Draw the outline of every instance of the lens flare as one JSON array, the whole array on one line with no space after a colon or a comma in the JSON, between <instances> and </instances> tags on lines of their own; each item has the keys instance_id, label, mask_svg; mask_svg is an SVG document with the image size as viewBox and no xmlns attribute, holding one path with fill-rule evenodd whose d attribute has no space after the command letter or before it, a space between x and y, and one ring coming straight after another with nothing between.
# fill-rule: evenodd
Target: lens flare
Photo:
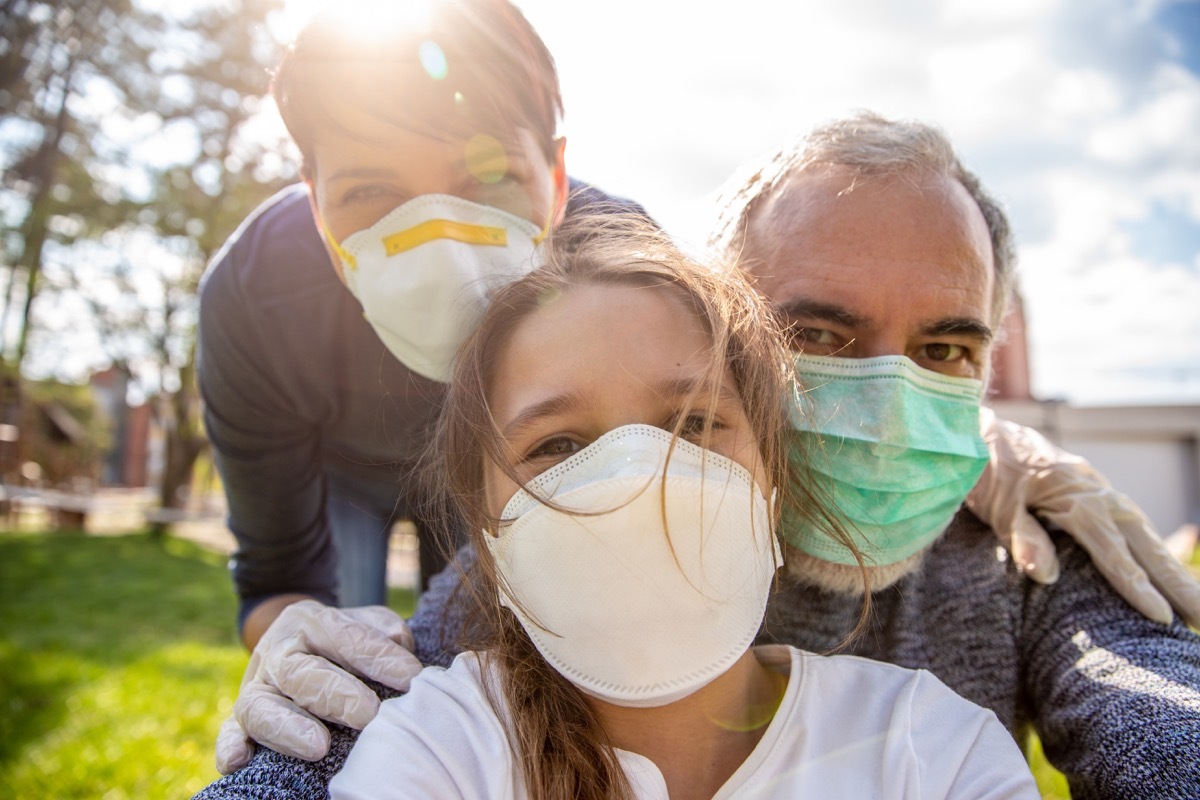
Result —
<instances>
[{"instance_id":1,"label":"lens flare","mask_svg":"<svg viewBox=\"0 0 1200 800\"><path fill-rule=\"evenodd\" d=\"M315 4L310 0L287 0L285 15L310 18L318 13L330 16L346 35L359 39L366 45L385 44L399 32L426 33L431 25L431 0L327 0ZM328 14L335 1L337 5L337 14Z\"/></svg>"},{"instance_id":2,"label":"lens flare","mask_svg":"<svg viewBox=\"0 0 1200 800\"><path fill-rule=\"evenodd\" d=\"M495 137L485 134L477 134L467 141L464 152L466 165L471 175L482 184L496 184L508 174L508 157L506 147Z\"/></svg>"},{"instance_id":3,"label":"lens flare","mask_svg":"<svg viewBox=\"0 0 1200 800\"><path fill-rule=\"evenodd\" d=\"M448 70L448 64L444 52L435 42L427 40L419 44L418 55L421 64L430 77L436 80L440 80L446 77Z\"/></svg>"}]
</instances>

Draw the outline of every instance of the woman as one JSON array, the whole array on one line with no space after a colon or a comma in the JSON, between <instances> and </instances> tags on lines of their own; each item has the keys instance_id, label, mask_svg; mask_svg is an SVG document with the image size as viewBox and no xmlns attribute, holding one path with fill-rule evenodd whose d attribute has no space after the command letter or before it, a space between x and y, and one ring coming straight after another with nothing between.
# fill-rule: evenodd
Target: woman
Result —
<instances>
[{"instance_id":1,"label":"woman","mask_svg":"<svg viewBox=\"0 0 1200 800\"><path fill-rule=\"evenodd\" d=\"M330 787L334 797L661 798L758 797L1037 797L1020 752L994 715L956 696L931 675L850 657L821 657L783 646L753 647L780 559L774 529L782 505L826 528L830 524L782 445L786 353L769 313L734 270L713 271L688 260L657 234L624 219L577 221L546 247L544 268L496 292L477 332L458 354L439 431L440 475L481 556L467 586L478 608L464 653L446 670L427 668L403 698L386 701Z\"/></svg>"}]
</instances>

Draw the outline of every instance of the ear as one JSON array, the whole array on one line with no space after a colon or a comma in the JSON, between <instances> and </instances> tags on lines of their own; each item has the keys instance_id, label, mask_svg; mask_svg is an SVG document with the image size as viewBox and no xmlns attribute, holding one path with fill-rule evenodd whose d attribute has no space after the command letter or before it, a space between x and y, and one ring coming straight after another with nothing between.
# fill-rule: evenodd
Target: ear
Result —
<instances>
[{"instance_id":1,"label":"ear","mask_svg":"<svg viewBox=\"0 0 1200 800\"><path fill-rule=\"evenodd\" d=\"M565 216L570 187L569 180L565 165L565 157L566 137L559 137L555 142L555 162L553 172L553 177L555 193L555 204L552 227L557 227L562 221Z\"/></svg>"}]
</instances>

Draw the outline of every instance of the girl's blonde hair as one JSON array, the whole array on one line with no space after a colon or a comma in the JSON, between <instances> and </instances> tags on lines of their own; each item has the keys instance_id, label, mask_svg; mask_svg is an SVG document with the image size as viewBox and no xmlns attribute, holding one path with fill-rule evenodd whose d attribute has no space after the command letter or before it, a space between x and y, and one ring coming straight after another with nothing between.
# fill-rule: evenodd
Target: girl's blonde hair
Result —
<instances>
[{"instance_id":1,"label":"girl's blonde hair","mask_svg":"<svg viewBox=\"0 0 1200 800\"><path fill-rule=\"evenodd\" d=\"M485 489L486 469L499 468L520 484L505 456L505 443L488 404L497 362L513 332L527 317L577 286L617 286L653 289L673 293L699 320L711 341L711 359L704 382L708 415L713 415L725 370L731 374L756 441L767 479L779 489L773 522L778 523L780 503L787 503L793 519L831 531L853 551L853 544L810 490L794 451L789 465L784 398L792 370L778 320L737 269L706 266L683 253L662 233L640 217L609 213L567 220L544 246L545 265L495 293L479 326L458 353L432 452L430 479L451 507L449 517L468 531L478 557L461 584L469 614L461 643L466 649L482 651L484 669L493 670L511 717L510 738L522 764L531 799L629 797L629 788L603 727L582 694L543 659L515 616L497 602L500 580L483 538L500 523L490 514Z\"/></svg>"}]
</instances>

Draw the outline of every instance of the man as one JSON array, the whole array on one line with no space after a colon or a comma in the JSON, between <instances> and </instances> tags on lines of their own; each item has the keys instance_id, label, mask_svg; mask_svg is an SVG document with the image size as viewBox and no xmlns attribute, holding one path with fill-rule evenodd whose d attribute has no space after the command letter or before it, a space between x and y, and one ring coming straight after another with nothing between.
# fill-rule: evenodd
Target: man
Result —
<instances>
[{"instance_id":1,"label":"man","mask_svg":"<svg viewBox=\"0 0 1200 800\"><path fill-rule=\"evenodd\" d=\"M1051 761L1067 774L1075 798L1195 798L1200 791L1200 640L1177 619L1166 626L1143 618L1112 591L1081 548L1057 532L1053 535L1063 566L1057 585L1032 584L1008 559L998 556L994 534L969 511L962 508L949 526L921 531L916 552L899 551L894 563L881 547L872 566L871 629L848 645L849 652L930 670L958 692L993 710L1018 738L1030 725L1038 731ZM943 136L927 126L895 123L868 115L823 127L797 148L784 151L760 167L727 209L719 240L741 256L761 288L793 322L797 347L810 357L853 366L871 359L944 376L952 387L984 379L1011 275L1011 247L1003 214L958 162ZM769 608L764 636L816 651L834 649L853 631L865 596L852 568L808 553L807 532L787 530L789 573ZM356 732L336 726L330 756L315 763L300 762L263 749L249 769L211 788L205 797L241 796L259 781L277 786L280 775L308 787L323 787L346 754ZM453 591L458 572L449 571L434 581L411 625L418 657L425 663L448 663L456 624ZM1070 515L1060 507L1047 515L1053 521ZM962 488L950 511L961 504L968 489Z\"/></svg>"},{"instance_id":2,"label":"man","mask_svg":"<svg viewBox=\"0 0 1200 800\"><path fill-rule=\"evenodd\" d=\"M1015 734L1036 727L1048 757L1069 779L1073 797L1200 798L1200 640L1179 621L1164 627L1137 616L1111 591L1079 546L1056 534L1063 575L1053 587L1030 583L997 555L990 530L963 508L939 540L895 566L874 568L871 629L849 645L849 652L929 670L969 699L992 709ZM1012 281L1012 248L1002 212L958 161L945 137L930 127L862 115L817 129L802 143L760 164L724 207L718 240L740 252L743 263L792 326L797 351L858 361L901 356L942 376L984 380ZM788 554L790 576L767 614L766 634L818 652L836 647L852 629L862 602L843 594L851 568L793 551ZM813 405L822 410L817 386Z\"/></svg>"}]
</instances>

